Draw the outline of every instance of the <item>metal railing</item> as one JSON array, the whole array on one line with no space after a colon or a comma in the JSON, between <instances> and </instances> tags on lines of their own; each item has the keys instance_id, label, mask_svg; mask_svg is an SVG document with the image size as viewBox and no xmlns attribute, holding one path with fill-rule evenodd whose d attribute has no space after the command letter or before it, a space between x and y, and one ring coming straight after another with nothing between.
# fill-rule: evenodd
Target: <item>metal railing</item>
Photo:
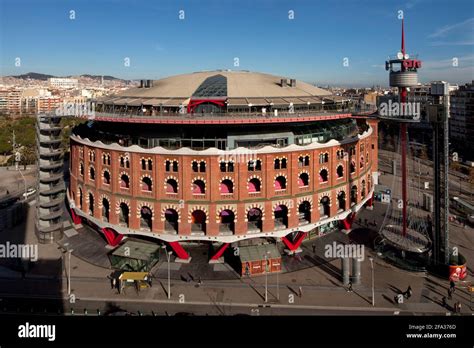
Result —
<instances>
[{"instance_id":1,"label":"metal railing","mask_svg":"<svg viewBox=\"0 0 474 348\"><path fill-rule=\"evenodd\" d=\"M235 112L221 113L162 113L147 115L138 113L134 111L123 112L119 111L96 111L94 116L99 117L132 119L141 120L153 120L153 119L170 121L183 119L186 120L219 120L231 118L234 119L282 119L290 117L299 117L320 116L322 117L337 114L359 113L372 112L377 109L374 107L360 107L353 106L345 108L346 107L327 108L319 110L312 109L304 110L296 110L293 112L278 110L277 116L272 112L268 112L264 113L260 112L253 112L233 113Z\"/></svg>"}]
</instances>

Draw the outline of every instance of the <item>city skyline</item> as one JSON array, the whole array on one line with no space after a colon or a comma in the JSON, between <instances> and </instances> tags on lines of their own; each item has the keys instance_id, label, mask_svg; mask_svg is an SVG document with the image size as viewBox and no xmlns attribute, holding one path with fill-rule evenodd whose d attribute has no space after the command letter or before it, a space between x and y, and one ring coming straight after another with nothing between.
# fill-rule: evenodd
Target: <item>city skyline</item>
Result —
<instances>
[{"instance_id":1,"label":"city skyline","mask_svg":"<svg viewBox=\"0 0 474 348\"><path fill-rule=\"evenodd\" d=\"M208 2L203 7L189 1L184 3L135 1L130 4L111 0L99 2L64 3L55 1L38 3L30 1L5 1L1 3L2 35L0 72L2 76L34 72L59 76L89 74L114 76L118 78L135 80L142 78L157 79L176 74L196 71L222 69L259 71L291 77L319 85L371 86L388 84L383 63L389 55L395 55L400 45L400 22L397 11L404 11L407 52L413 55L418 54L423 61L420 82L425 83L434 80L445 80L451 83L463 84L473 80L474 42L471 35L474 22L471 11L458 11L474 5L460 1L456 7L442 1L391 1L385 2L357 1L328 2L317 5L307 1L295 2L282 1L238 2L234 1Z\"/></svg>"}]
</instances>

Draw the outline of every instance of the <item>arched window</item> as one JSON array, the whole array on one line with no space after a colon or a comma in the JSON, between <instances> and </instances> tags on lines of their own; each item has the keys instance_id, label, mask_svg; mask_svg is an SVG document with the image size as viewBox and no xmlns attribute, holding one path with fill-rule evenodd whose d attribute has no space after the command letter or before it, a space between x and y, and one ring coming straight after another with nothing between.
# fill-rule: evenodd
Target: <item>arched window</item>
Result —
<instances>
[{"instance_id":1,"label":"arched window","mask_svg":"<svg viewBox=\"0 0 474 348\"><path fill-rule=\"evenodd\" d=\"M177 233L178 231L178 213L173 209L167 209L165 212L165 226L164 230L167 232Z\"/></svg>"},{"instance_id":2,"label":"arched window","mask_svg":"<svg viewBox=\"0 0 474 348\"><path fill-rule=\"evenodd\" d=\"M303 167L304 165L304 158L303 156L299 156L298 161L298 167Z\"/></svg>"},{"instance_id":3,"label":"arched window","mask_svg":"<svg viewBox=\"0 0 474 348\"><path fill-rule=\"evenodd\" d=\"M193 182L193 194L205 194L205 184L202 180L198 179Z\"/></svg>"},{"instance_id":4,"label":"arched window","mask_svg":"<svg viewBox=\"0 0 474 348\"><path fill-rule=\"evenodd\" d=\"M151 170L153 169L152 160L150 159L149 158L147 162L148 166L148 170L152 171Z\"/></svg>"},{"instance_id":5,"label":"arched window","mask_svg":"<svg viewBox=\"0 0 474 348\"><path fill-rule=\"evenodd\" d=\"M286 189L286 178L283 176L279 176L275 179L274 184L275 191L282 190Z\"/></svg>"},{"instance_id":6,"label":"arched window","mask_svg":"<svg viewBox=\"0 0 474 348\"><path fill-rule=\"evenodd\" d=\"M105 170L103 174L103 183L107 185L110 185L110 182L111 180L109 171Z\"/></svg>"},{"instance_id":7,"label":"arched window","mask_svg":"<svg viewBox=\"0 0 474 348\"><path fill-rule=\"evenodd\" d=\"M219 216L220 218L219 232L222 233L234 233L235 229L235 215L232 210L227 209L222 211L221 211Z\"/></svg>"},{"instance_id":8,"label":"arched window","mask_svg":"<svg viewBox=\"0 0 474 348\"><path fill-rule=\"evenodd\" d=\"M141 166L142 168L140 169L145 170L147 169L146 165L146 161L147 160L143 159L141 161Z\"/></svg>"},{"instance_id":9,"label":"arched window","mask_svg":"<svg viewBox=\"0 0 474 348\"><path fill-rule=\"evenodd\" d=\"M221 161L220 164L220 172L226 172L227 163L223 161Z\"/></svg>"},{"instance_id":10,"label":"arched window","mask_svg":"<svg viewBox=\"0 0 474 348\"><path fill-rule=\"evenodd\" d=\"M275 207L274 214L274 226L275 230L279 230L288 228L288 210L286 206L284 205L279 205Z\"/></svg>"},{"instance_id":11,"label":"arched window","mask_svg":"<svg viewBox=\"0 0 474 348\"><path fill-rule=\"evenodd\" d=\"M167 179L166 184L166 193L177 193L178 191L178 187L177 183L175 179L169 178L171 179Z\"/></svg>"},{"instance_id":12,"label":"arched window","mask_svg":"<svg viewBox=\"0 0 474 348\"><path fill-rule=\"evenodd\" d=\"M362 181L361 185L362 183L361 196L364 197L365 197L366 193L366 184L365 180L362 180Z\"/></svg>"},{"instance_id":13,"label":"arched window","mask_svg":"<svg viewBox=\"0 0 474 348\"><path fill-rule=\"evenodd\" d=\"M261 190L261 184L259 179L257 178L253 178L249 180L248 187L248 192L251 193L256 192L260 192Z\"/></svg>"},{"instance_id":14,"label":"arched window","mask_svg":"<svg viewBox=\"0 0 474 348\"><path fill-rule=\"evenodd\" d=\"M127 204L123 202L121 202L119 208L119 224L126 227L129 227L129 208Z\"/></svg>"},{"instance_id":15,"label":"arched window","mask_svg":"<svg viewBox=\"0 0 474 348\"><path fill-rule=\"evenodd\" d=\"M330 198L326 196L325 196L321 198L320 203L320 218L322 219L330 217Z\"/></svg>"},{"instance_id":16,"label":"arched window","mask_svg":"<svg viewBox=\"0 0 474 348\"><path fill-rule=\"evenodd\" d=\"M310 164L310 156L306 155L304 158L304 166L309 166Z\"/></svg>"},{"instance_id":17,"label":"arched window","mask_svg":"<svg viewBox=\"0 0 474 348\"><path fill-rule=\"evenodd\" d=\"M192 164L192 171L195 172L205 172L206 170L206 163L203 161L197 162L199 161L193 161Z\"/></svg>"},{"instance_id":18,"label":"arched window","mask_svg":"<svg viewBox=\"0 0 474 348\"><path fill-rule=\"evenodd\" d=\"M355 173L356 169L356 165L354 161L352 160L350 164L350 172L351 174Z\"/></svg>"},{"instance_id":19,"label":"arched window","mask_svg":"<svg viewBox=\"0 0 474 348\"><path fill-rule=\"evenodd\" d=\"M200 210L196 210L192 212L191 221L191 231L194 232L206 232L206 215L204 211Z\"/></svg>"},{"instance_id":20,"label":"arched window","mask_svg":"<svg viewBox=\"0 0 474 348\"><path fill-rule=\"evenodd\" d=\"M360 161L360 168L363 168L364 164L364 158L365 157L361 156Z\"/></svg>"},{"instance_id":21,"label":"arched window","mask_svg":"<svg viewBox=\"0 0 474 348\"><path fill-rule=\"evenodd\" d=\"M145 206L143 206L140 211L140 229L152 231L152 222L153 214L150 208Z\"/></svg>"},{"instance_id":22,"label":"arched window","mask_svg":"<svg viewBox=\"0 0 474 348\"><path fill-rule=\"evenodd\" d=\"M342 178L344 174L344 170L342 165L338 165L336 170L337 178Z\"/></svg>"},{"instance_id":23,"label":"arched window","mask_svg":"<svg viewBox=\"0 0 474 348\"><path fill-rule=\"evenodd\" d=\"M248 232L252 233L253 232L261 232L262 230L262 217L263 215L261 210L257 208L251 208L248 212L247 216L248 224Z\"/></svg>"},{"instance_id":24,"label":"arched window","mask_svg":"<svg viewBox=\"0 0 474 348\"><path fill-rule=\"evenodd\" d=\"M299 175L298 184L299 187L305 187L309 185L309 175L306 173L304 172Z\"/></svg>"},{"instance_id":25,"label":"arched window","mask_svg":"<svg viewBox=\"0 0 474 348\"><path fill-rule=\"evenodd\" d=\"M275 158L274 161L274 169L280 169L281 163L280 165L280 160L279 158Z\"/></svg>"},{"instance_id":26,"label":"arched window","mask_svg":"<svg viewBox=\"0 0 474 348\"><path fill-rule=\"evenodd\" d=\"M93 216L94 214L94 197L92 193L89 193L89 204L88 211L89 215Z\"/></svg>"},{"instance_id":27,"label":"arched window","mask_svg":"<svg viewBox=\"0 0 474 348\"><path fill-rule=\"evenodd\" d=\"M234 172L234 164L233 162L229 162L221 161L220 164L220 172Z\"/></svg>"},{"instance_id":28,"label":"arched window","mask_svg":"<svg viewBox=\"0 0 474 348\"><path fill-rule=\"evenodd\" d=\"M281 161L281 169L286 169L287 167L287 160L286 158L282 158Z\"/></svg>"},{"instance_id":29,"label":"arched window","mask_svg":"<svg viewBox=\"0 0 474 348\"><path fill-rule=\"evenodd\" d=\"M128 175L124 174L121 175L120 183L120 187L123 188L129 188L129 183L130 183Z\"/></svg>"},{"instance_id":30,"label":"arched window","mask_svg":"<svg viewBox=\"0 0 474 348\"><path fill-rule=\"evenodd\" d=\"M84 167L83 163L80 163L80 168L79 166L80 172L80 176L84 176Z\"/></svg>"},{"instance_id":31,"label":"arched window","mask_svg":"<svg viewBox=\"0 0 474 348\"><path fill-rule=\"evenodd\" d=\"M304 201L299 205L298 210L298 214L299 226L311 223L311 205L308 201Z\"/></svg>"},{"instance_id":32,"label":"arched window","mask_svg":"<svg viewBox=\"0 0 474 348\"><path fill-rule=\"evenodd\" d=\"M261 171L261 160L257 159L253 160L248 161L248 171Z\"/></svg>"},{"instance_id":33,"label":"arched window","mask_svg":"<svg viewBox=\"0 0 474 348\"><path fill-rule=\"evenodd\" d=\"M95 180L95 169L92 167L90 167L89 174L90 180Z\"/></svg>"},{"instance_id":34,"label":"arched window","mask_svg":"<svg viewBox=\"0 0 474 348\"><path fill-rule=\"evenodd\" d=\"M145 176L142 180L142 191L152 191L152 180L150 178Z\"/></svg>"},{"instance_id":35,"label":"arched window","mask_svg":"<svg viewBox=\"0 0 474 348\"><path fill-rule=\"evenodd\" d=\"M203 161L201 161L199 167L199 171L202 172L206 172L206 163Z\"/></svg>"},{"instance_id":36,"label":"arched window","mask_svg":"<svg viewBox=\"0 0 474 348\"><path fill-rule=\"evenodd\" d=\"M328 171L326 169L322 169L319 174L320 178L320 182L327 182L328 180Z\"/></svg>"},{"instance_id":37,"label":"arched window","mask_svg":"<svg viewBox=\"0 0 474 348\"><path fill-rule=\"evenodd\" d=\"M103 221L108 222L109 220L110 210L110 206L109 201L105 198L103 198L102 203L102 219Z\"/></svg>"},{"instance_id":38,"label":"arched window","mask_svg":"<svg viewBox=\"0 0 474 348\"><path fill-rule=\"evenodd\" d=\"M232 181L228 179L224 179L223 181L222 179L220 186L220 190L221 194L226 194L233 193L233 183Z\"/></svg>"},{"instance_id":39,"label":"arched window","mask_svg":"<svg viewBox=\"0 0 474 348\"><path fill-rule=\"evenodd\" d=\"M81 188L79 188L79 208L82 209L83 199L83 192Z\"/></svg>"},{"instance_id":40,"label":"arched window","mask_svg":"<svg viewBox=\"0 0 474 348\"><path fill-rule=\"evenodd\" d=\"M356 204L357 204L357 186L353 185L355 186L352 186L351 191L351 205Z\"/></svg>"},{"instance_id":41,"label":"arched window","mask_svg":"<svg viewBox=\"0 0 474 348\"><path fill-rule=\"evenodd\" d=\"M340 191L337 196L338 204L338 210L340 210L342 211L346 209L346 195L344 191Z\"/></svg>"},{"instance_id":42,"label":"arched window","mask_svg":"<svg viewBox=\"0 0 474 348\"><path fill-rule=\"evenodd\" d=\"M174 172L178 172L178 161L173 161L172 164L172 171Z\"/></svg>"}]
</instances>

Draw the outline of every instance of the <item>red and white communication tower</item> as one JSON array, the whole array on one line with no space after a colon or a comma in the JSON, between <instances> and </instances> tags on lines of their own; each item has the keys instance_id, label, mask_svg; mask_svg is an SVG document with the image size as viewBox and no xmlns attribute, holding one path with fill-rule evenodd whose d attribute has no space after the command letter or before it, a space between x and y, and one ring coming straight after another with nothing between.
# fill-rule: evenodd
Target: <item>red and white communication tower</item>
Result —
<instances>
[{"instance_id":1,"label":"red and white communication tower","mask_svg":"<svg viewBox=\"0 0 474 348\"><path fill-rule=\"evenodd\" d=\"M390 59L385 63L386 70L390 72L389 78L390 87L397 87L399 97L398 114L390 114L390 120L400 122L400 130L401 134L400 138L401 156L402 186L402 198L403 202L402 211L402 235L406 237L407 231L407 142L407 135L408 123L419 122L419 118L413 116L409 113L403 111L409 110L407 96L408 88L418 84L418 78L417 69L421 68L421 60L410 58L405 49L404 20L402 20L401 51L397 53L396 59Z\"/></svg>"}]
</instances>

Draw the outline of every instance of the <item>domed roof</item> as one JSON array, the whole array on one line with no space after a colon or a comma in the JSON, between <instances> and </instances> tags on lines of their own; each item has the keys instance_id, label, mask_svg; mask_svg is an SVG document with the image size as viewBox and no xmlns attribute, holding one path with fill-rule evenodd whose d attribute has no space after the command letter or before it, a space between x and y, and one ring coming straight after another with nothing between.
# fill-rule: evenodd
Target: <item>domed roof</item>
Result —
<instances>
[{"instance_id":1,"label":"domed roof","mask_svg":"<svg viewBox=\"0 0 474 348\"><path fill-rule=\"evenodd\" d=\"M165 78L158 80L154 80L151 87L147 87L133 88L120 93L118 96L122 97L143 98L189 98L193 99L232 98L267 98L300 97L327 96L332 94L328 91L314 86L304 82L295 80L291 87L289 78L261 73L245 71L215 70L217 71L207 71L178 75Z\"/></svg>"}]
</instances>

